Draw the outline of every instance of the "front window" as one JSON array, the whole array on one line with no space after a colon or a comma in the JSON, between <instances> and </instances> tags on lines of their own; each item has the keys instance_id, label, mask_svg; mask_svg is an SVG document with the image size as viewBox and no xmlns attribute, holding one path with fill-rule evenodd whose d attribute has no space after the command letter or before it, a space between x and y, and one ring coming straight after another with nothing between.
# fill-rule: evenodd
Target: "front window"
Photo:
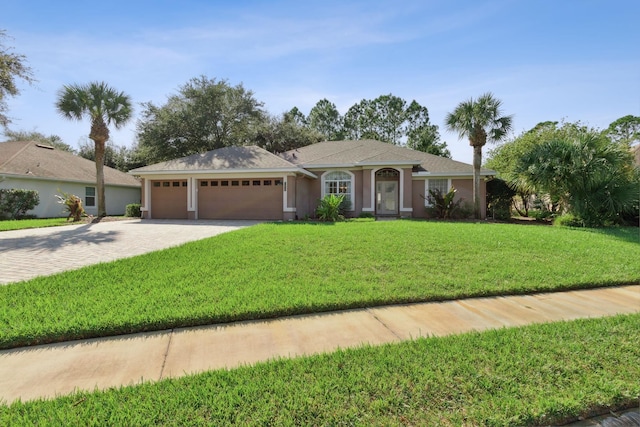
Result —
<instances>
[{"instance_id":1,"label":"front window","mask_svg":"<svg viewBox=\"0 0 640 427\"><path fill-rule=\"evenodd\" d=\"M95 201L95 187L85 187L85 203L84 203L86 207L94 207L96 206Z\"/></svg>"},{"instance_id":2,"label":"front window","mask_svg":"<svg viewBox=\"0 0 640 427\"><path fill-rule=\"evenodd\" d=\"M334 194L339 195L344 195L346 200L350 203L353 203L353 177L350 173L341 171L334 171L325 175L324 180L324 195Z\"/></svg>"},{"instance_id":3,"label":"front window","mask_svg":"<svg viewBox=\"0 0 640 427\"><path fill-rule=\"evenodd\" d=\"M425 202L425 206L432 206L427 199L430 195L430 191L439 190L442 195L448 194L449 188L449 179L429 179L426 181Z\"/></svg>"}]
</instances>

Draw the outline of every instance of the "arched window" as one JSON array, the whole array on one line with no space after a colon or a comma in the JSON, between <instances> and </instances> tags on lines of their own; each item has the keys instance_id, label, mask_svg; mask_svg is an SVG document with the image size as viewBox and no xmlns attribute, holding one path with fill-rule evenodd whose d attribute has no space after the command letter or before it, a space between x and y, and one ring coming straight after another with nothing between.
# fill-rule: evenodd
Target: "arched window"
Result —
<instances>
[{"instance_id":1,"label":"arched window","mask_svg":"<svg viewBox=\"0 0 640 427\"><path fill-rule=\"evenodd\" d=\"M333 171L325 173L322 177L323 183L323 196L331 194L344 195L346 200L350 202L351 206L353 206L354 199L353 190L354 185L353 180L353 174L345 171Z\"/></svg>"}]
</instances>

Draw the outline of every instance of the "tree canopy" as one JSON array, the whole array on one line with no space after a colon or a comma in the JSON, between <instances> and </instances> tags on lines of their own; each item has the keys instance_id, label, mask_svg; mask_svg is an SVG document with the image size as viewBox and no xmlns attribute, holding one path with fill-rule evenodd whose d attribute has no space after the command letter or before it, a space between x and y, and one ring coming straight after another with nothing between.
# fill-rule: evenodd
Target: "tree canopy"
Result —
<instances>
[{"instance_id":1,"label":"tree canopy","mask_svg":"<svg viewBox=\"0 0 640 427\"><path fill-rule=\"evenodd\" d=\"M186 156L228 146L253 144L259 126L265 121L266 115L262 108L263 104L255 99L252 91L247 90L240 84L232 87L226 80L209 79L205 75L192 79L178 89L178 94L169 96L165 105L157 106L151 102L143 103L142 117L137 124L138 147L149 155L148 162L157 162Z\"/></svg>"},{"instance_id":2,"label":"tree canopy","mask_svg":"<svg viewBox=\"0 0 640 427\"><path fill-rule=\"evenodd\" d=\"M5 30L0 30L0 125L6 128L11 121L7 115L8 107L6 98L16 96L20 93L16 80L23 80L29 84L35 81L31 68L26 65L26 56L13 52L12 48L5 46L4 39L8 38Z\"/></svg>"},{"instance_id":3,"label":"tree canopy","mask_svg":"<svg viewBox=\"0 0 640 427\"><path fill-rule=\"evenodd\" d=\"M473 148L473 197L474 211L476 219L481 219L480 190L480 169L482 161L482 147L488 142L501 142L511 130L512 122L512 116L504 116L501 108L502 102L490 93L486 93L475 99L471 98L460 103L453 112L447 114L445 120L446 125L449 130L457 132L461 138L468 138L470 144Z\"/></svg>"},{"instance_id":4,"label":"tree canopy","mask_svg":"<svg viewBox=\"0 0 640 427\"><path fill-rule=\"evenodd\" d=\"M640 183L640 169L635 168L627 139L611 139L608 132L589 127L578 122L574 123L542 122L510 141L491 151L486 166L499 172L499 176L504 179L522 196L534 195L540 201L545 201L550 211L571 213L576 219L575 223L590 226L601 226L619 222L638 209L638 190Z\"/></svg>"},{"instance_id":5,"label":"tree canopy","mask_svg":"<svg viewBox=\"0 0 640 427\"><path fill-rule=\"evenodd\" d=\"M405 145L409 148L445 157L452 157L445 142L441 142L438 127L430 122L428 111L426 107L422 106L414 100L410 103L399 97L390 94L380 96L372 100L364 99L350 107L345 114L341 115L334 104L325 98L317 102L310 112L308 117L304 116L296 106L287 114L294 114L298 123L316 130L322 135L325 140L362 139L373 139L397 145Z\"/></svg>"},{"instance_id":6,"label":"tree canopy","mask_svg":"<svg viewBox=\"0 0 640 427\"><path fill-rule=\"evenodd\" d=\"M130 120L132 113L131 98L123 92L119 92L104 82L92 82L87 84L77 85L79 84L66 85L59 91L56 108L61 115L67 119L80 121L85 118L89 119L91 123L89 137L95 144L95 152L97 199L98 216L106 216L106 210L104 180L104 167L105 145L110 136L109 125L113 125L116 129L122 127Z\"/></svg>"}]
</instances>

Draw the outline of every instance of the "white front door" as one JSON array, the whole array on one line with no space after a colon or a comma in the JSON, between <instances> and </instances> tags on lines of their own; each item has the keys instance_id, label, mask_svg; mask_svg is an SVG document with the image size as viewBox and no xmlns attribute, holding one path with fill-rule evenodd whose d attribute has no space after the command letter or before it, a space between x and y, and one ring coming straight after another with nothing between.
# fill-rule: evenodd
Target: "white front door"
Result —
<instances>
[{"instance_id":1,"label":"white front door","mask_svg":"<svg viewBox=\"0 0 640 427\"><path fill-rule=\"evenodd\" d=\"M381 215L398 215L398 181L378 181L376 184L376 214Z\"/></svg>"}]
</instances>

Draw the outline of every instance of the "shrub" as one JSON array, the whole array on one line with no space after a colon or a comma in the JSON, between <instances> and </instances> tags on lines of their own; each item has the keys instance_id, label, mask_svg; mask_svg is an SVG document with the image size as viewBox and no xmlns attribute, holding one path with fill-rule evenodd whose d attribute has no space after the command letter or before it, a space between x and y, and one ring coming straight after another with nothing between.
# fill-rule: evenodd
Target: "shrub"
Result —
<instances>
[{"instance_id":1,"label":"shrub","mask_svg":"<svg viewBox=\"0 0 640 427\"><path fill-rule=\"evenodd\" d=\"M361 218L373 218L375 217L373 213L369 212L361 212L358 217Z\"/></svg>"},{"instance_id":2,"label":"shrub","mask_svg":"<svg viewBox=\"0 0 640 427\"><path fill-rule=\"evenodd\" d=\"M58 203L65 205L65 211L70 213L69 214L66 219L73 218L73 222L81 221L80 219L85 213L84 209L82 205L82 200L78 196L71 194L62 192L61 191L62 195L56 195L56 198L58 198Z\"/></svg>"},{"instance_id":3,"label":"shrub","mask_svg":"<svg viewBox=\"0 0 640 427\"><path fill-rule=\"evenodd\" d=\"M316 210L316 214L319 220L333 222L344 220L343 209L345 209L344 196L342 195L329 194L320 200L320 204Z\"/></svg>"},{"instance_id":4,"label":"shrub","mask_svg":"<svg viewBox=\"0 0 640 427\"><path fill-rule=\"evenodd\" d=\"M553 226L579 227L584 226L584 223L578 218L572 214L567 213L556 217L553 221Z\"/></svg>"},{"instance_id":5,"label":"shrub","mask_svg":"<svg viewBox=\"0 0 640 427\"><path fill-rule=\"evenodd\" d=\"M32 209L39 204L39 196L37 190L13 189L0 189L0 217L5 217L11 219L23 218L26 214L27 211Z\"/></svg>"},{"instance_id":6,"label":"shrub","mask_svg":"<svg viewBox=\"0 0 640 427\"><path fill-rule=\"evenodd\" d=\"M141 216L141 204L137 203L133 203L135 204L128 204L126 207L125 216L128 217L133 217L140 218Z\"/></svg>"},{"instance_id":7,"label":"shrub","mask_svg":"<svg viewBox=\"0 0 640 427\"><path fill-rule=\"evenodd\" d=\"M502 220L509 220L511 217L511 206L513 202L513 198L517 193L503 180L495 178L487 182L486 188L487 190L487 206L489 214L493 219Z\"/></svg>"},{"instance_id":8,"label":"shrub","mask_svg":"<svg viewBox=\"0 0 640 427\"><path fill-rule=\"evenodd\" d=\"M454 201L456 190L453 186L445 195L439 189L429 190L428 195L426 198L428 202L432 205L432 210L435 216L436 217L442 219L452 219L456 211L459 209L463 199L461 199Z\"/></svg>"}]
</instances>

